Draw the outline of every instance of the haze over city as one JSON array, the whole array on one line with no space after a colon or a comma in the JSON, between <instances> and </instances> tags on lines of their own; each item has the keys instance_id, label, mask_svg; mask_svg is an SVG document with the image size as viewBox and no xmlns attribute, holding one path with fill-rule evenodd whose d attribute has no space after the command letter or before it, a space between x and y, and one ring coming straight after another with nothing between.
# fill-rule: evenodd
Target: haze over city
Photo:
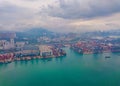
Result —
<instances>
[{"instance_id":1,"label":"haze over city","mask_svg":"<svg viewBox=\"0 0 120 86\"><path fill-rule=\"evenodd\" d=\"M120 0L0 0L0 86L120 86Z\"/></svg>"},{"instance_id":2,"label":"haze over city","mask_svg":"<svg viewBox=\"0 0 120 86\"><path fill-rule=\"evenodd\" d=\"M104 30L119 29L120 27L120 4L120 0L0 0L0 30L17 31L22 31L33 28L37 28L41 27L47 29L51 31L58 32L80 32L85 31Z\"/></svg>"}]
</instances>

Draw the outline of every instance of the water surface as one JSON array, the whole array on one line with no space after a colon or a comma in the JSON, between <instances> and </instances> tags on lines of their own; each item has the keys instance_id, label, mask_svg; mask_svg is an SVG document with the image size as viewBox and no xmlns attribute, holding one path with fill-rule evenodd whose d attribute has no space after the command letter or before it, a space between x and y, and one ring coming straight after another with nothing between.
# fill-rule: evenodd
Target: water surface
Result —
<instances>
[{"instance_id":1,"label":"water surface","mask_svg":"<svg viewBox=\"0 0 120 86\"><path fill-rule=\"evenodd\" d=\"M67 51L67 55L66 57L47 59L38 60L24 61L15 62L8 64L0 64L0 86L120 86L120 55L119 53L115 54L108 53L112 57L107 59L105 57L106 54L102 54L94 55L96 54L85 55L81 55L77 53L76 53L68 48L64 49Z\"/></svg>"}]
</instances>

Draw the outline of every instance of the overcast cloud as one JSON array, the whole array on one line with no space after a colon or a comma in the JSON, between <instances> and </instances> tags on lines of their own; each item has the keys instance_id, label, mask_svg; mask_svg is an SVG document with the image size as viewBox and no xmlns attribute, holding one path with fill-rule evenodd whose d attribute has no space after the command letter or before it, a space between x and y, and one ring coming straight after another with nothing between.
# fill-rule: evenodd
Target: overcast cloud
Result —
<instances>
[{"instance_id":1,"label":"overcast cloud","mask_svg":"<svg viewBox=\"0 0 120 86\"><path fill-rule=\"evenodd\" d=\"M119 29L120 27L120 23L119 25L120 19L120 0L0 0L0 30L16 30L16 31L28 29L34 27L42 27L53 31L64 32L72 31L73 32L83 31L104 30Z\"/></svg>"},{"instance_id":2,"label":"overcast cloud","mask_svg":"<svg viewBox=\"0 0 120 86\"><path fill-rule=\"evenodd\" d=\"M43 11L46 11L50 15L54 17L59 17L67 19L87 19L97 17L112 15L112 14L120 12L120 0L59 0L59 5L55 6L51 5L47 6L49 7L45 9L47 10L43 9Z\"/></svg>"}]
</instances>

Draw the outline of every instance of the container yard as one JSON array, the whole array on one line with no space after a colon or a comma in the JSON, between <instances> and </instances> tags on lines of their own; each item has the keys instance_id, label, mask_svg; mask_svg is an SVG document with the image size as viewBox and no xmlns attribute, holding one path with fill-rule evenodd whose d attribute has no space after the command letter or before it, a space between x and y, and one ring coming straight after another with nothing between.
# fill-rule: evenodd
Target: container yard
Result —
<instances>
[{"instance_id":1,"label":"container yard","mask_svg":"<svg viewBox=\"0 0 120 86\"><path fill-rule=\"evenodd\" d=\"M59 48L56 48L52 46L45 45L42 45L38 46L25 46L19 49L17 47L17 52L16 50L11 52L9 51L11 53L5 53L5 51L3 55L1 52L0 57L0 63L9 63L15 61L26 61L36 59L47 58L51 58L55 57L64 56L66 55L66 53L63 49Z\"/></svg>"},{"instance_id":2,"label":"container yard","mask_svg":"<svg viewBox=\"0 0 120 86\"><path fill-rule=\"evenodd\" d=\"M9 63L13 61L14 59L14 54L12 53L9 53L5 54L0 54L0 63Z\"/></svg>"},{"instance_id":3,"label":"container yard","mask_svg":"<svg viewBox=\"0 0 120 86\"><path fill-rule=\"evenodd\" d=\"M115 44L109 43L100 42L94 41L80 41L82 42L78 42L76 43L71 45L71 49L72 49L76 52L80 53L81 54L92 54L105 53L110 52L115 53L120 52L120 46Z\"/></svg>"}]
</instances>

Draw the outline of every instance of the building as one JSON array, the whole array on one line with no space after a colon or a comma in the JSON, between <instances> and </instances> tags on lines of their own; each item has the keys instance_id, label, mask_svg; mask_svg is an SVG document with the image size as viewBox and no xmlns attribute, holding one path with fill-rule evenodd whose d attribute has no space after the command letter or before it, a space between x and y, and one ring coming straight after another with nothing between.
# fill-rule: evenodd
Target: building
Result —
<instances>
[{"instance_id":1,"label":"building","mask_svg":"<svg viewBox=\"0 0 120 86\"><path fill-rule=\"evenodd\" d=\"M6 50L15 48L14 39L9 40L11 41L4 40L0 40L0 49L2 50Z\"/></svg>"},{"instance_id":2,"label":"building","mask_svg":"<svg viewBox=\"0 0 120 86\"><path fill-rule=\"evenodd\" d=\"M33 56L38 56L39 54L39 48L36 46L30 45L26 45L19 50L15 52L15 57L20 57Z\"/></svg>"},{"instance_id":3,"label":"building","mask_svg":"<svg viewBox=\"0 0 120 86\"><path fill-rule=\"evenodd\" d=\"M16 48L23 48L26 43L24 42L16 42Z\"/></svg>"},{"instance_id":4,"label":"building","mask_svg":"<svg viewBox=\"0 0 120 86\"><path fill-rule=\"evenodd\" d=\"M39 47L40 51L40 56L47 57L48 56L52 56L53 54L53 50L52 52L51 46L44 45L40 45Z\"/></svg>"}]
</instances>

